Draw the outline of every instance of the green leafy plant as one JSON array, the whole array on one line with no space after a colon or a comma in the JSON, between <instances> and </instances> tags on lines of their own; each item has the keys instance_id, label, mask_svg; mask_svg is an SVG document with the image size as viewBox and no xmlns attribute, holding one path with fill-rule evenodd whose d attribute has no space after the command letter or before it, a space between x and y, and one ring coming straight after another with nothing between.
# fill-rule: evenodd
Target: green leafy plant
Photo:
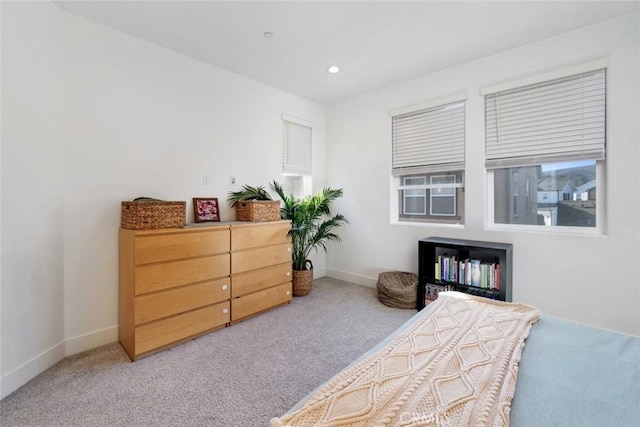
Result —
<instances>
[{"instance_id":1,"label":"green leafy plant","mask_svg":"<svg viewBox=\"0 0 640 427\"><path fill-rule=\"evenodd\" d=\"M289 233L292 245L292 261L294 270L306 270L308 258L312 250L322 249L327 252L327 242L340 242L341 240L335 230L349 222L342 214L331 215L331 203L343 195L343 189L324 188L314 195L297 198L292 195L287 195L279 183L273 181L269 186L279 196L283 203L281 207L281 217L291 221L292 227Z\"/></svg>"},{"instance_id":2,"label":"green leafy plant","mask_svg":"<svg viewBox=\"0 0 640 427\"><path fill-rule=\"evenodd\" d=\"M240 191L233 192L229 192L227 199L227 201L231 203L231 207L235 207L238 202L252 200L272 200L271 196L263 186L252 187L248 185L244 185Z\"/></svg>"}]
</instances>

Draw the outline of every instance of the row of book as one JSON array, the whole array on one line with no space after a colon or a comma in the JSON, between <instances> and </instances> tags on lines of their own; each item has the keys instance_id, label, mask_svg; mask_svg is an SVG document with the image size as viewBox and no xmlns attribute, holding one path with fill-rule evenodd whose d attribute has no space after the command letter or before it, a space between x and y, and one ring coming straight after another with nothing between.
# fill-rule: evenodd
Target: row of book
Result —
<instances>
[{"instance_id":1,"label":"row of book","mask_svg":"<svg viewBox=\"0 0 640 427\"><path fill-rule=\"evenodd\" d=\"M441 281L473 286L485 289L500 290L500 265L497 261L492 263L482 261L478 259L470 259L458 260L456 256L449 256L445 255L439 255L435 264L435 279Z\"/></svg>"}]
</instances>

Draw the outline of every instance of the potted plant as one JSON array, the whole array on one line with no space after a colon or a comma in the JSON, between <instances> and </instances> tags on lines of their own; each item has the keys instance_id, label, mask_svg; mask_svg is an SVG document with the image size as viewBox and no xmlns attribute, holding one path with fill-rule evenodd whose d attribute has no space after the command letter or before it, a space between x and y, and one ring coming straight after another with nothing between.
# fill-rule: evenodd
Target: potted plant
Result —
<instances>
[{"instance_id":1,"label":"potted plant","mask_svg":"<svg viewBox=\"0 0 640 427\"><path fill-rule=\"evenodd\" d=\"M343 195L343 189L324 188L313 195L300 198L285 194L281 185L274 180L269 187L281 198L283 204L280 210L282 219L291 220L292 227L289 233L292 246L293 296L303 296L311 292L313 279L313 264L308 258L312 250L322 249L327 252L327 243L333 241L337 242L341 241L340 237L335 233L336 229L348 223L347 219L341 214L332 215L330 210L332 202Z\"/></svg>"},{"instance_id":2,"label":"potted plant","mask_svg":"<svg viewBox=\"0 0 640 427\"><path fill-rule=\"evenodd\" d=\"M252 187L248 185L244 185L240 191L230 192L228 193L227 201L231 203L231 207L235 207L237 203L242 201L257 200L272 200L271 195L267 192L263 186Z\"/></svg>"},{"instance_id":3,"label":"potted plant","mask_svg":"<svg viewBox=\"0 0 640 427\"><path fill-rule=\"evenodd\" d=\"M280 219L280 201L274 201L270 195L263 186L253 187L245 184L240 191L233 191L228 194L227 200L236 211L236 220L241 221L274 221Z\"/></svg>"}]
</instances>

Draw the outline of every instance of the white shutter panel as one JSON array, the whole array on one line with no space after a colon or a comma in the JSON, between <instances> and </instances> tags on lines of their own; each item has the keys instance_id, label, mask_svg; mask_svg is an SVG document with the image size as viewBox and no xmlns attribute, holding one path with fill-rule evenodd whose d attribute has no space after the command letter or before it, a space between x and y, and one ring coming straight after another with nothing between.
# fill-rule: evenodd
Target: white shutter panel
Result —
<instances>
[{"instance_id":1,"label":"white shutter panel","mask_svg":"<svg viewBox=\"0 0 640 427\"><path fill-rule=\"evenodd\" d=\"M486 151L485 166L489 169L532 165L573 160L601 160L605 158L605 91L606 71L602 69L514 89L485 95L486 141Z\"/></svg>"},{"instance_id":2,"label":"white shutter panel","mask_svg":"<svg viewBox=\"0 0 640 427\"><path fill-rule=\"evenodd\" d=\"M284 127L283 167L283 173L303 175L312 175L311 136L311 128L300 124L284 120Z\"/></svg>"},{"instance_id":3,"label":"white shutter panel","mask_svg":"<svg viewBox=\"0 0 640 427\"><path fill-rule=\"evenodd\" d=\"M465 102L461 101L413 112L392 116L392 175L398 176L416 173L448 172L464 169L465 141Z\"/></svg>"}]
</instances>

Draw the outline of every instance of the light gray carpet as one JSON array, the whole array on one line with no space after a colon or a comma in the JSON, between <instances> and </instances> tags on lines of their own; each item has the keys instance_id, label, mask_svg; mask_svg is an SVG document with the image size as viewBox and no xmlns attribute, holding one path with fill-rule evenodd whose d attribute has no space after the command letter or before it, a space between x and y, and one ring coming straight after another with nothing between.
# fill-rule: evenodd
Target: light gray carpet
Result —
<instances>
[{"instance_id":1,"label":"light gray carpet","mask_svg":"<svg viewBox=\"0 0 640 427\"><path fill-rule=\"evenodd\" d=\"M34 379L0 402L0 423L4 426L20 425L41 426L96 426L100 425L123 426L266 426L270 418L281 415L315 388L334 375L414 315L417 311L389 308L376 299L376 290L327 278L315 280L312 294L294 299L291 304L263 314L181 345L131 363L120 346L115 343L67 358Z\"/></svg>"}]
</instances>

